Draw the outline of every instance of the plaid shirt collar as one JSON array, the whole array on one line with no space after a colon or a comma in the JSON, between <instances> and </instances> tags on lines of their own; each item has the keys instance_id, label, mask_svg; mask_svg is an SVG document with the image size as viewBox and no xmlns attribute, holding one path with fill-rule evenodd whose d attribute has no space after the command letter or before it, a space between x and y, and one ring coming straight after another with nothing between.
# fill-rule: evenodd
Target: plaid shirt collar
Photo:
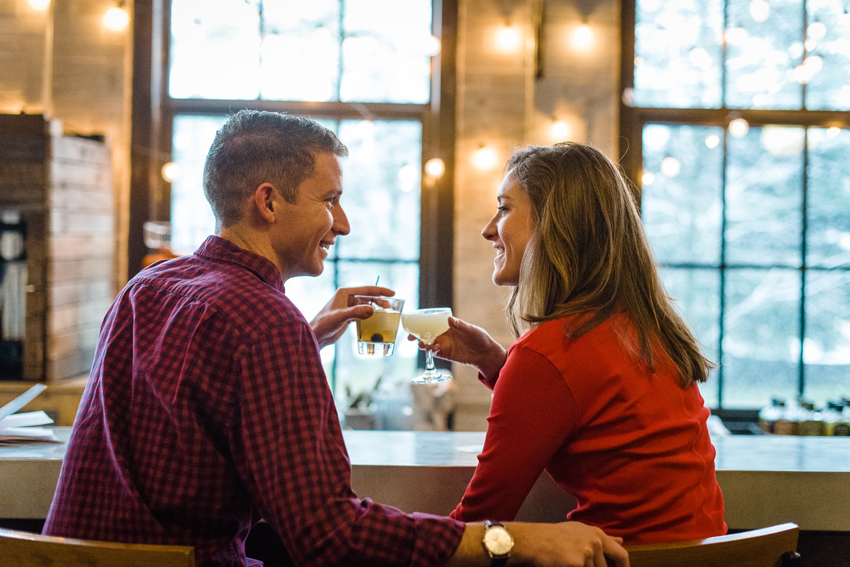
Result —
<instances>
[{"instance_id":1,"label":"plaid shirt collar","mask_svg":"<svg viewBox=\"0 0 850 567\"><path fill-rule=\"evenodd\" d=\"M239 265L253 272L260 280L281 292L285 292L284 283L281 275L274 263L262 256L244 249L238 246L230 241L215 235L209 235L194 254L209 260Z\"/></svg>"}]
</instances>

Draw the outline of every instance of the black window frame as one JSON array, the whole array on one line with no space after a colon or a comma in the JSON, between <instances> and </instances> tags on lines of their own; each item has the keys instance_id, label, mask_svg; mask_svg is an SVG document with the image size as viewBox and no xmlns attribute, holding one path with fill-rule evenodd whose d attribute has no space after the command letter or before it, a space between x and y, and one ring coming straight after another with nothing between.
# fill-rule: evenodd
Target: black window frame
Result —
<instances>
[{"instance_id":1,"label":"black window frame","mask_svg":"<svg viewBox=\"0 0 850 567\"><path fill-rule=\"evenodd\" d=\"M744 118L752 128L769 125L820 128L837 127L850 130L850 111L774 110L738 108L675 108L639 107L631 104L634 85L635 36L637 0L621 0L621 50L620 71L618 152L622 169L631 182L642 192L643 157L642 136L644 127L649 124L710 126L723 128L722 144L725 157L729 121L738 118ZM727 265L722 260L718 268L721 275L718 352L720 357L717 374L718 384L718 411L712 411L724 418L751 420L756 417L756 408L745 410L724 408L723 386L724 382L722 360L724 301L723 275L726 269L744 267ZM805 252L806 186L804 177L803 193L802 230L803 254L801 260L801 321L799 335L801 346L805 335L805 292L806 272L814 268L807 266ZM805 387L805 366L801 347L799 357L799 375L796 394L802 397ZM725 162L722 190L725 194L726 174ZM835 271L849 271L850 266L831 269ZM804 168L807 163L807 145L804 151ZM688 267L687 265L670 264L671 267ZM721 245L724 238L721 230Z\"/></svg>"}]
</instances>

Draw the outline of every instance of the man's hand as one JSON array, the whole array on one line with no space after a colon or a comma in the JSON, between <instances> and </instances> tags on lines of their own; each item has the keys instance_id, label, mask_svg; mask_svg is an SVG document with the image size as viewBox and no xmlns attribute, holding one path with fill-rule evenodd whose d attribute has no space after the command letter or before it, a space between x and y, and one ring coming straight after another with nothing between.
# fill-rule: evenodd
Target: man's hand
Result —
<instances>
[{"instance_id":1,"label":"man's hand","mask_svg":"<svg viewBox=\"0 0 850 567\"><path fill-rule=\"evenodd\" d=\"M351 321L370 317L374 312L374 308L369 305L353 305L354 295L394 296L395 292L388 288L376 286L360 286L362 287L339 288L328 302L309 323L317 339L320 349L337 341L344 332Z\"/></svg>"},{"instance_id":2,"label":"man's hand","mask_svg":"<svg viewBox=\"0 0 850 567\"><path fill-rule=\"evenodd\" d=\"M483 328L473 325L454 317L449 317L449 330L437 337L433 344L429 346L420 341L419 348L430 348L438 358L469 365L476 367L489 380L495 378L506 361L506 350L489 335ZM411 334L408 339L416 340Z\"/></svg>"}]
</instances>

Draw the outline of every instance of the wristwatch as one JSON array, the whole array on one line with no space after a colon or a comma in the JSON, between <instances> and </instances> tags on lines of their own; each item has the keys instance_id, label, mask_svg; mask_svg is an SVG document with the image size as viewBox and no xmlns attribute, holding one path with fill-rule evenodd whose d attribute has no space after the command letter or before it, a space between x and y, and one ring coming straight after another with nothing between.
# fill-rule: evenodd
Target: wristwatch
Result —
<instances>
[{"instance_id":1,"label":"wristwatch","mask_svg":"<svg viewBox=\"0 0 850 567\"><path fill-rule=\"evenodd\" d=\"M491 558L491 567L500 567L505 566L510 556L510 553L514 545L514 540L504 525L498 522L487 520L485 523L485 530L482 544Z\"/></svg>"}]
</instances>

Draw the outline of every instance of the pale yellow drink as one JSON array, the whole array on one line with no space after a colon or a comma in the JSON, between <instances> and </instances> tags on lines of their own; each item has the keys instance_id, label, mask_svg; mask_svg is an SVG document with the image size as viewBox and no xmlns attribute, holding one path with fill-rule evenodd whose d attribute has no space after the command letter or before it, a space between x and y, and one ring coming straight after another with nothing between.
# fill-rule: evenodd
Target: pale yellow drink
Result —
<instances>
[{"instance_id":1,"label":"pale yellow drink","mask_svg":"<svg viewBox=\"0 0 850 567\"><path fill-rule=\"evenodd\" d=\"M392 354L393 347L395 342L400 320L401 314L397 312L380 311L376 310L374 314L366 320L357 320L357 329L360 354L381 354L388 355ZM384 343L384 345L375 345L371 347L367 343ZM388 348L388 352L374 352L377 347L380 351Z\"/></svg>"},{"instance_id":2,"label":"pale yellow drink","mask_svg":"<svg viewBox=\"0 0 850 567\"><path fill-rule=\"evenodd\" d=\"M429 345L439 335L445 332L449 329L448 318L452 313L447 310L435 310L427 309L422 312L417 312L405 313L402 317L403 325L406 331Z\"/></svg>"},{"instance_id":3,"label":"pale yellow drink","mask_svg":"<svg viewBox=\"0 0 850 567\"><path fill-rule=\"evenodd\" d=\"M402 323L406 331L428 345L432 344L436 337L449 330L448 318L453 315L450 308L431 308L405 312L402 316ZM424 373L411 379L413 383L428 384L450 380L452 375L442 373L434 366L433 353L429 348L425 350L426 365Z\"/></svg>"},{"instance_id":4,"label":"pale yellow drink","mask_svg":"<svg viewBox=\"0 0 850 567\"><path fill-rule=\"evenodd\" d=\"M365 320L356 320L358 346L358 353L364 355L390 356L393 352L404 300L391 298L384 298L368 296L355 296L355 303L360 304L371 304L374 308L374 314Z\"/></svg>"}]
</instances>

